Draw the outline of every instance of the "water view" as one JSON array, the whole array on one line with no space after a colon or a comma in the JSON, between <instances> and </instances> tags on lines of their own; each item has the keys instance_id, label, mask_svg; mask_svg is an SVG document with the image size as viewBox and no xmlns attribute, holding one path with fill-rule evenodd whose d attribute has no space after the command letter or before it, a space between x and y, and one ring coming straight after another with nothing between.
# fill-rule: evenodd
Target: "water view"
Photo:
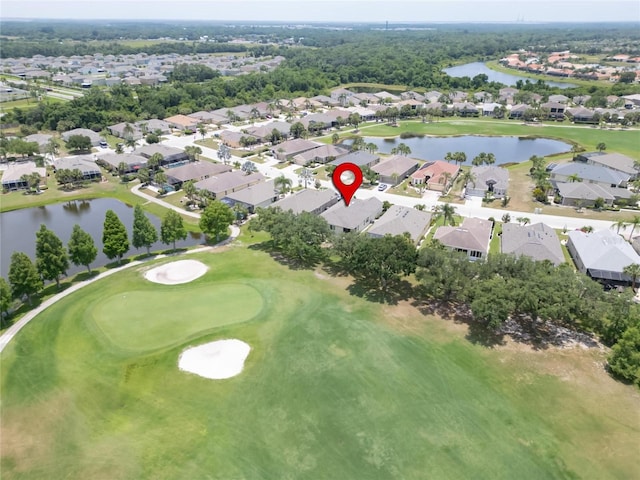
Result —
<instances>
[{"instance_id":1,"label":"water view","mask_svg":"<svg viewBox=\"0 0 640 480\"><path fill-rule=\"evenodd\" d=\"M508 86L515 86L518 80L534 82L537 82L537 79L533 79L514 74L510 74L496 71L489 68L485 63L479 62L475 62L448 68L443 70L446 74L452 77L462 77L466 76L472 78L479 74L486 74L489 82L495 81ZM564 89L576 87L575 84L550 81L544 80L547 85Z\"/></svg>"},{"instance_id":2,"label":"water view","mask_svg":"<svg viewBox=\"0 0 640 480\"><path fill-rule=\"evenodd\" d=\"M96 267L105 265L110 262L102 252L102 232L106 211L110 209L114 211L127 228L131 240L133 217L133 208L117 200L105 198L81 201L73 201L0 213L0 275L7 279L11 256L14 251L22 251L35 260L35 251L36 233L43 223L60 238L65 246L70 238L74 224L78 224L92 236L98 250L98 256L91 266ZM190 233L186 240L177 242L175 246L182 247L197 245L204 241L201 234ZM159 232L161 221L157 216L146 214ZM71 263L68 273L70 275L87 269L83 266L77 267ZM136 249L131 246L127 255L143 254L147 249ZM158 241L151 250L166 250L167 246Z\"/></svg>"},{"instance_id":3,"label":"water view","mask_svg":"<svg viewBox=\"0 0 640 480\"><path fill-rule=\"evenodd\" d=\"M561 141L543 138L496 137L467 135L452 137L416 137L403 139L397 138L364 137L365 143L374 143L378 148L378 153L389 154L399 143L403 143L411 148L411 157L427 160L442 160L448 152L463 151L468 159L464 165L470 165L473 158L482 152L493 153L496 158L496 164L515 163L526 161L533 155L543 156L571 151L571 145Z\"/></svg>"}]
</instances>

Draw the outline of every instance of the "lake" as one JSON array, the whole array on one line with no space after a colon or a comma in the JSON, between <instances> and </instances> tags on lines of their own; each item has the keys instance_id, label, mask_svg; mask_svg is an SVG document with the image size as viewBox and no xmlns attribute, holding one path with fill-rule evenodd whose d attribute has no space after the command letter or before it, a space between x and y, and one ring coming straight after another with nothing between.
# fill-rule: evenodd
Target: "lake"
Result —
<instances>
[{"instance_id":1,"label":"lake","mask_svg":"<svg viewBox=\"0 0 640 480\"><path fill-rule=\"evenodd\" d=\"M462 77L466 76L472 78L479 74L486 74L489 82L498 82L508 86L515 86L518 80L524 81L528 80L533 83L537 82L537 79L529 78L514 74L510 74L496 71L489 68L485 63L479 62L474 62L458 66L447 68L442 71L452 77ZM557 82L544 80L547 85L563 89L576 87L576 84Z\"/></svg>"},{"instance_id":2,"label":"lake","mask_svg":"<svg viewBox=\"0 0 640 480\"><path fill-rule=\"evenodd\" d=\"M401 142L405 144L411 148L411 157L427 160L443 160L447 152L465 151L467 159L464 165L470 165L473 158L482 152L493 153L496 158L496 165L508 163L519 163L528 160L532 155L544 156L571 151L571 145L561 141L542 138L496 137L468 135L464 136L433 137L427 136L402 139L398 137L394 138L364 137L365 143L374 143L378 148L378 153L388 153ZM349 146L350 141L343 142Z\"/></svg>"},{"instance_id":3,"label":"lake","mask_svg":"<svg viewBox=\"0 0 640 480\"><path fill-rule=\"evenodd\" d=\"M68 202L11 211L0 214L0 275L7 280L11 256L14 251L22 251L35 260L35 251L36 233L43 223L57 235L66 247L75 224L79 224L81 228L92 236L98 250L98 256L91 266L96 267L103 266L110 262L102 252L102 232L106 211L110 209L114 211L127 228L131 242L133 218L133 207L114 199L105 198L101 199ZM189 233L187 240L177 242L175 246L184 247L201 244L205 239L198 233ZM146 214L159 232L161 221L157 216ZM77 267L71 263L68 273L70 275L87 269L83 266ZM131 246L127 255L145 254L146 248L136 249ZM158 241L151 250L165 250L169 247Z\"/></svg>"}]
</instances>

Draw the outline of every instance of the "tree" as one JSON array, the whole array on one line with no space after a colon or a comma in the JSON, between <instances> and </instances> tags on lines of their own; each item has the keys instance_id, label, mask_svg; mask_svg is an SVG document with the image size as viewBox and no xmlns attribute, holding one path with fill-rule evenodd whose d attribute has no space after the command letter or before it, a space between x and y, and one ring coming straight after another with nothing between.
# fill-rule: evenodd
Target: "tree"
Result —
<instances>
[{"instance_id":1,"label":"tree","mask_svg":"<svg viewBox=\"0 0 640 480\"><path fill-rule=\"evenodd\" d=\"M405 156L411 154L411 150L410 147L403 143L400 143L395 147L391 150L391 154L396 154Z\"/></svg>"},{"instance_id":2,"label":"tree","mask_svg":"<svg viewBox=\"0 0 640 480\"><path fill-rule=\"evenodd\" d=\"M633 239L633 234L635 230L639 225L640 227L640 216L636 215L632 218L632 219L627 222L629 227L630 225L632 229L628 238Z\"/></svg>"},{"instance_id":3,"label":"tree","mask_svg":"<svg viewBox=\"0 0 640 480\"><path fill-rule=\"evenodd\" d=\"M364 179L366 179L368 183L373 184L377 182L379 178L379 174L369 167L370 166L365 165L361 168L363 175Z\"/></svg>"},{"instance_id":4,"label":"tree","mask_svg":"<svg viewBox=\"0 0 640 480\"><path fill-rule=\"evenodd\" d=\"M36 267L39 273L44 280L55 280L57 288L60 289L60 276L65 274L69 266L67 253L60 239L42 223L40 229L36 234Z\"/></svg>"},{"instance_id":5,"label":"tree","mask_svg":"<svg viewBox=\"0 0 640 480\"><path fill-rule=\"evenodd\" d=\"M597 148L598 152L604 152L602 151L606 150L606 144L604 142L600 142L596 145L596 150Z\"/></svg>"},{"instance_id":6,"label":"tree","mask_svg":"<svg viewBox=\"0 0 640 480\"><path fill-rule=\"evenodd\" d=\"M88 136L78 135L71 135L66 142L66 146L69 151L87 151L91 149L92 145L91 140Z\"/></svg>"},{"instance_id":7,"label":"tree","mask_svg":"<svg viewBox=\"0 0 640 480\"><path fill-rule=\"evenodd\" d=\"M288 192L291 187L292 183L291 179L290 179L286 177L282 174L274 180L274 183L275 187L279 189L281 195L287 192Z\"/></svg>"},{"instance_id":8,"label":"tree","mask_svg":"<svg viewBox=\"0 0 640 480\"><path fill-rule=\"evenodd\" d=\"M628 265L623 268L623 273L630 277L632 282L632 288L635 292L636 283L640 275L640 264L633 263Z\"/></svg>"},{"instance_id":9,"label":"tree","mask_svg":"<svg viewBox=\"0 0 640 480\"><path fill-rule=\"evenodd\" d=\"M137 175L138 179L142 185L146 185L150 182L151 178L151 176L148 168L141 168L137 171Z\"/></svg>"},{"instance_id":10,"label":"tree","mask_svg":"<svg viewBox=\"0 0 640 480\"><path fill-rule=\"evenodd\" d=\"M233 211L227 205L220 201L215 200L208 204L202 213L199 224L201 230L207 235L215 235L216 241L217 243L221 234L227 231L228 226L232 224L236 217Z\"/></svg>"},{"instance_id":11,"label":"tree","mask_svg":"<svg viewBox=\"0 0 640 480\"><path fill-rule=\"evenodd\" d=\"M117 166L119 176L123 176L129 168L127 163L123 161L121 161L120 163L119 161L118 168Z\"/></svg>"},{"instance_id":12,"label":"tree","mask_svg":"<svg viewBox=\"0 0 640 480\"><path fill-rule=\"evenodd\" d=\"M347 122L354 127L354 128L356 132L358 131L358 127L359 125L362 121L360 114L356 113L353 113L348 116L348 118Z\"/></svg>"},{"instance_id":13,"label":"tree","mask_svg":"<svg viewBox=\"0 0 640 480\"><path fill-rule=\"evenodd\" d=\"M197 193L197 189L193 180L189 180L182 185L182 188L186 197L187 197L188 202L193 202Z\"/></svg>"},{"instance_id":14,"label":"tree","mask_svg":"<svg viewBox=\"0 0 640 480\"><path fill-rule=\"evenodd\" d=\"M117 258L119 263L121 263L122 256L129 251L129 242L126 228L117 215L113 210L107 210L103 227L102 244L103 242L103 253L110 259Z\"/></svg>"},{"instance_id":15,"label":"tree","mask_svg":"<svg viewBox=\"0 0 640 480\"><path fill-rule=\"evenodd\" d=\"M121 143L117 143L115 150L116 155L117 154L121 154L124 153L123 146L123 144Z\"/></svg>"},{"instance_id":16,"label":"tree","mask_svg":"<svg viewBox=\"0 0 640 480\"><path fill-rule=\"evenodd\" d=\"M222 143L221 143L218 148L217 157L226 165L230 159L231 157L231 152L229 148L226 144Z\"/></svg>"},{"instance_id":17,"label":"tree","mask_svg":"<svg viewBox=\"0 0 640 480\"><path fill-rule=\"evenodd\" d=\"M505 223L509 223L511 221L511 217L509 213L505 213L502 217L502 222Z\"/></svg>"},{"instance_id":18,"label":"tree","mask_svg":"<svg viewBox=\"0 0 640 480\"><path fill-rule=\"evenodd\" d=\"M568 176L567 179L570 182L568 183L582 182L582 178L576 173L575 173Z\"/></svg>"},{"instance_id":19,"label":"tree","mask_svg":"<svg viewBox=\"0 0 640 480\"><path fill-rule=\"evenodd\" d=\"M173 210L168 210L162 221L161 228L161 239L164 244L173 244L173 250L176 250L176 240L185 240L187 237L187 232L184 226L182 216Z\"/></svg>"},{"instance_id":20,"label":"tree","mask_svg":"<svg viewBox=\"0 0 640 480\"><path fill-rule=\"evenodd\" d=\"M473 298L470 307L474 317L485 324L490 329L497 329L502 323L508 319L510 314L514 311L516 306L507 280L500 276L496 276L488 280L477 284L473 291Z\"/></svg>"},{"instance_id":21,"label":"tree","mask_svg":"<svg viewBox=\"0 0 640 480\"><path fill-rule=\"evenodd\" d=\"M470 182L475 188L475 183L476 179L475 175L470 171L472 170L464 170L460 176L459 177L458 182L460 182L464 185L465 189Z\"/></svg>"},{"instance_id":22,"label":"tree","mask_svg":"<svg viewBox=\"0 0 640 480\"><path fill-rule=\"evenodd\" d=\"M157 152L153 154L150 157L147 162L147 167L150 171L154 171L158 170L158 169L164 160L164 156L161 153Z\"/></svg>"},{"instance_id":23,"label":"tree","mask_svg":"<svg viewBox=\"0 0 640 480\"><path fill-rule=\"evenodd\" d=\"M31 297L39 291L43 285L42 279L39 274L36 267L28 256L22 252L14 252L11 257L10 270L9 268L8 278L11 289L12 298L22 299L25 295L30 306L32 304Z\"/></svg>"},{"instance_id":24,"label":"tree","mask_svg":"<svg viewBox=\"0 0 640 480\"><path fill-rule=\"evenodd\" d=\"M455 227L455 215L456 211L455 207L448 203L443 204L434 206L434 219L443 218L443 226L449 224Z\"/></svg>"},{"instance_id":25,"label":"tree","mask_svg":"<svg viewBox=\"0 0 640 480\"><path fill-rule=\"evenodd\" d=\"M145 214L142 208L138 203L134 208L134 217L132 235L132 245L136 248L146 247L147 251L147 255L150 255L150 248L158 239L157 230Z\"/></svg>"},{"instance_id":26,"label":"tree","mask_svg":"<svg viewBox=\"0 0 640 480\"><path fill-rule=\"evenodd\" d=\"M202 150L200 147L191 145L190 146L186 146L184 150L188 157L190 161L194 161L198 159L198 155L202 154Z\"/></svg>"},{"instance_id":27,"label":"tree","mask_svg":"<svg viewBox=\"0 0 640 480\"><path fill-rule=\"evenodd\" d=\"M168 180L167 175L162 171L158 171L154 176L154 183L160 187L160 192L161 194L166 193L165 190L165 186Z\"/></svg>"},{"instance_id":28,"label":"tree","mask_svg":"<svg viewBox=\"0 0 640 480\"><path fill-rule=\"evenodd\" d=\"M1 321L8 315L9 309L11 305L11 292L10 287L6 280L2 277L0 277L0 323L4 323Z\"/></svg>"},{"instance_id":29,"label":"tree","mask_svg":"<svg viewBox=\"0 0 640 480\"><path fill-rule=\"evenodd\" d=\"M136 145L136 141L133 137L129 137L124 140L124 143L126 147L132 148L132 150L135 150Z\"/></svg>"},{"instance_id":30,"label":"tree","mask_svg":"<svg viewBox=\"0 0 640 480\"><path fill-rule=\"evenodd\" d=\"M611 354L608 359L609 367L613 373L640 386L640 327L632 327L627 329L620 339L617 344L613 346Z\"/></svg>"},{"instance_id":31,"label":"tree","mask_svg":"<svg viewBox=\"0 0 640 480\"><path fill-rule=\"evenodd\" d=\"M58 154L59 150L59 144L56 138L52 137L48 141L45 146L45 153L49 155L50 155L52 161L55 160L55 156Z\"/></svg>"},{"instance_id":32,"label":"tree","mask_svg":"<svg viewBox=\"0 0 640 480\"><path fill-rule=\"evenodd\" d=\"M290 135L294 137L293 138L297 139L298 138L305 138L307 135L307 131L303 124L300 122L295 122L290 128Z\"/></svg>"},{"instance_id":33,"label":"tree","mask_svg":"<svg viewBox=\"0 0 640 480\"><path fill-rule=\"evenodd\" d=\"M207 130L204 124L200 123L197 127L199 133L201 134L203 140L205 138L207 131Z\"/></svg>"},{"instance_id":34,"label":"tree","mask_svg":"<svg viewBox=\"0 0 640 480\"><path fill-rule=\"evenodd\" d=\"M97 249L93 239L90 234L89 234L83 230L77 223L74 227L69 241L67 247L70 260L76 265L82 265L87 267L89 275L91 273L90 264L97 258Z\"/></svg>"},{"instance_id":35,"label":"tree","mask_svg":"<svg viewBox=\"0 0 640 480\"><path fill-rule=\"evenodd\" d=\"M256 164L248 160L242 164L241 170L247 175L251 175L250 174L258 171Z\"/></svg>"},{"instance_id":36,"label":"tree","mask_svg":"<svg viewBox=\"0 0 640 480\"><path fill-rule=\"evenodd\" d=\"M521 226L525 226L530 223L530 219L527 217L517 217L516 220Z\"/></svg>"},{"instance_id":37,"label":"tree","mask_svg":"<svg viewBox=\"0 0 640 480\"><path fill-rule=\"evenodd\" d=\"M299 177L302 182L304 182L304 187L306 190L309 180L310 182L313 178L313 173L310 169L306 168L304 168L299 172Z\"/></svg>"},{"instance_id":38,"label":"tree","mask_svg":"<svg viewBox=\"0 0 640 480\"><path fill-rule=\"evenodd\" d=\"M332 137L332 144L334 144L334 145L338 143L340 139L340 137L338 133L333 133Z\"/></svg>"},{"instance_id":39,"label":"tree","mask_svg":"<svg viewBox=\"0 0 640 480\"><path fill-rule=\"evenodd\" d=\"M340 237L335 243L335 251L341 258L341 263L349 273L369 284L375 284L381 291L386 293L390 284L399 280L402 275L408 275L414 272L416 265L417 251L410 239L402 235L391 236L387 235L381 238L373 238L368 236L356 234L347 234Z\"/></svg>"},{"instance_id":40,"label":"tree","mask_svg":"<svg viewBox=\"0 0 640 480\"><path fill-rule=\"evenodd\" d=\"M625 231L628 225L627 224L624 220L621 220L612 224L611 229L616 228L616 233L620 234L619 233L621 229L624 231Z\"/></svg>"}]
</instances>

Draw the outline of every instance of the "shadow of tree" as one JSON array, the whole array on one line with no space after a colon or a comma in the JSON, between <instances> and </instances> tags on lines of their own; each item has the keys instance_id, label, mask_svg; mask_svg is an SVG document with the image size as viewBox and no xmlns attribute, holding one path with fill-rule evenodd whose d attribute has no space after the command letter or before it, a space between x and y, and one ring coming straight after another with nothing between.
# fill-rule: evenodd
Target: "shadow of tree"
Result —
<instances>
[{"instance_id":1,"label":"shadow of tree","mask_svg":"<svg viewBox=\"0 0 640 480\"><path fill-rule=\"evenodd\" d=\"M257 243L249 245L248 248L252 250L262 251L270 255L271 258L280 264L287 267L292 270L306 270L313 269L321 263L323 259L321 258L315 258L304 261L287 257L273 246L273 242L270 240L265 242Z\"/></svg>"},{"instance_id":2,"label":"shadow of tree","mask_svg":"<svg viewBox=\"0 0 640 480\"><path fill-rule=\"evenodd\" d=\"M409 282L402 280L388 284L386 291L381 289L379 283L367 281L366 279L356 278L352 284L346 289L350 294L372 302L391 305L396 305L401 301L408 300L413 297L413 287Z\"/></svg>"}]
</instances>

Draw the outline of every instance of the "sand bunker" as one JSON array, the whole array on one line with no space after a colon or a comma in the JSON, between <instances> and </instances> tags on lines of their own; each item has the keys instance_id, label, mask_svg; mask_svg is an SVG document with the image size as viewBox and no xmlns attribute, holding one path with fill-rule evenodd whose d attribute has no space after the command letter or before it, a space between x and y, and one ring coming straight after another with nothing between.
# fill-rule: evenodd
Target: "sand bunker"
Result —
<instances>
[{"instance_id":1,"label":"sand bunker","mask_svg":"<svg viewBox=\"0 0 640 480\"><path fill-rule=\"evenodd\" d=\"M209 343L195 347L191 347L183 351L180 356L178 362L179 369L185 371L210 379L225 379L233 377L241 373L243 369L244 363L250 351L250 346L244 342L236 339L226 339Z\"/></svg>"},{"instance_id":2,"label":"sand bunker","mask_svg":"<svg viewBox=\"0 0 640 480\"><path fill-rule=\"evenodd\" d=\"M146 279L153 282L168 285L182 284L190 282L205 274L207 270L207 266L200 262L195 260L181 260L161 265L149 270L144 275Z\"/></svg>"}]
</instances>

